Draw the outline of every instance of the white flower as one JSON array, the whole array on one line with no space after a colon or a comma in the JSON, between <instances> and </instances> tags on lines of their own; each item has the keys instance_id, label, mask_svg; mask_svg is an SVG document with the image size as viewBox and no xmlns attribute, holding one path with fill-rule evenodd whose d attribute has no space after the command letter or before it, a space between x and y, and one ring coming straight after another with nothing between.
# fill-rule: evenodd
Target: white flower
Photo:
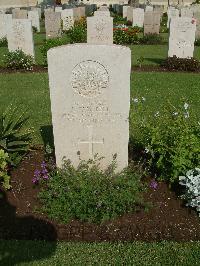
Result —
<instances>
[{"instance_id":1,"label":"white flower","mask_svg":"<svg viewBox=\"0 0 200 266\"><path fill-rule=\"evenodd\" d=\"M176 116L178 115L178 112L173 112L173 115Z\"/></svg>"},{"instance_id":2,"label":"white flower","mask_svg":"<svg viewBox=\"0 0 200 266\"><path fill-rule=\"evenodd\" d=\"M145 148L145 153L149 153L149 149L147 148Z\"/></svg>"},{"instance_id":3,"label":"white flower","mask_svg":"<svg viewBox=\"0 0 200 266\"><path fill-rule=\"evenodd\" d=\"M186 112L184 115L185 118L189 118L189 112Z\"/></svg>"},{"instance_id":4,"label":"white flower","mask_svg":"<svg viewBox=\"0 0 200 266\"><path fill-rule=\"evenodd\" d=\"M184 109L187 110L189 106L189 104L185 103L184 105Z\"/></svg>"},{"instance_id":5,"label":"white flower","mask_svg":"<svg viewBox=\"0 0 200 266\"><path fill-rule=\"evenodd\" d=\"M134 103L138 103L140 101L136 98L134 98L133 101Z\"/></svg>"},{"instance_id":6,"label":"white flower","mask_svg":"<svg viewBox=\"0 0 200 266\"><path fill-rule=\"evenodd\" d=\"M159 117L159 111L157 111L154 116L157 117Z\"/></svg>"},{"instance_id":7,"label":"white flower","mask_svg":"<svg viewBox=\"0 0 200 266\"><path fill-rule=\"evenodd\" d=\"M146 101L146 98L144 97L142 97L142 101Z\"/></svg>"}]
</instances>

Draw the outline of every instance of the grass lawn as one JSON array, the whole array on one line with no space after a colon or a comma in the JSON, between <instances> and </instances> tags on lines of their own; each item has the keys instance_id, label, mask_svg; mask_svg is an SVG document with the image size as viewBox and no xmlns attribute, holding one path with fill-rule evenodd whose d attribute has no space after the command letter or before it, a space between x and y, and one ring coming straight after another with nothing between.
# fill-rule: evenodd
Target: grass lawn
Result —
<instances>
[{"instance_id":1,"label":"grass lawn","mask_svg":"<svg viewBox=\"0 0 200 266\"><path fill-rule=\"evenodd\" d=\"M68 265L139 265L145 266L150 265L154 266L157 265L170 266L175 265L186 266L199 265L200 257L200 242L186 243L179 244L171 242L151 243L117 243L113 244L109 243L95 243L91 244L85 243L69 243L61 242L57 243L53 242L29 241L6 241L0 240L0 265L32 265L36 266L43 265L51 265L55 266Z\"/></svg>"},{"instance_id":2,"label":"grass lawn","mask_svg":"<svg viewBox=\"0 0 200 266\"><path fill-rule=\"evenodd\" d=\"M133 73L131 79L131 98L145 97L146 101L145 104L149 113L154 113L161 109L162 105L168 100L173 104L177 106L181 103L181 100L187 101L199 117L200 111L199 100L200 90L199 92L200 77L198 74L182 73L154 73L142 72L140 73ZM42 140L40 130L42 126L46 126L51 124L50 99L48 85L48 73L14 73L12 74L0 74L0 109L3 109L11 103L22 106L27 109L27 112L30 117L30 123L36 130L36 134L35 143L42 143Z\"/></svg>"}]
</instances>

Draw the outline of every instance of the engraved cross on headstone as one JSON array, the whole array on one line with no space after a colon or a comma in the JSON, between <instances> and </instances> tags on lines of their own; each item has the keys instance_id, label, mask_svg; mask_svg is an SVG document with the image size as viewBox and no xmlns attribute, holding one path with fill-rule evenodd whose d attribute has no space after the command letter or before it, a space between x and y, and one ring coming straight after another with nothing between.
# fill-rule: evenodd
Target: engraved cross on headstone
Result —
<instances>
[{"instance_id":1,"label":"engraved cross on headstone","mask_svg":"<svg viewBox=\"0 0 200 266\"><path fill-rule=\"evenodd\" d=\"M104 144L104 139L97 141L99 140L94 140L93 137L93 126L89 125L91 126L87 126L88 130L88 140L79 140L79 144L88 144L89 146L89 155L90 159L93 159L94 158L94 154L93 145L96 144Z\"/></svg>"}]
</instances>

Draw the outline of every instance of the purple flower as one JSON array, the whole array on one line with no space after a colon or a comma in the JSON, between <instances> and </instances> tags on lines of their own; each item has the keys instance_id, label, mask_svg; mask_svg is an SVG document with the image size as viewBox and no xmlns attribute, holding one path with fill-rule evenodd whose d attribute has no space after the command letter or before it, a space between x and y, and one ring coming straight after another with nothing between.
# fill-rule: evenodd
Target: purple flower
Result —
<instances>
[{"instance_id":1,"label":"purple flower","mask_svg":"<svg viewBox=\"0 0 200 266\"><path fill-rule=\"evenodd\" d=\"M34 172L34 176L37 178L40 176L41 172L40 170L36 169Z\"/></svg>"},{"instance_id":2,"label":"purple flower","mask_svg":"<svg viewBox=\"0 0 200 266\"><path fill-rule=\"evenodd\" d=\"M150 188L154 189L155 191L158 187L158 183L154 180L153 179L150 183Z\"/></svg>"},{"instance_id":3,"label":"purple flower","mask_svg":"<svg viewBox=\"0 0 200 266\"><path fill-rule=\"evenodd\" d=\"M35 177L32 179L32 183L34 184L38 184L39 183L39 179Z\"/></svg>"},{"instance_id":4,"label":"purple flower","mask_svg":"<svg viewBox=\"0 0 200 266\"><path fill-rule=\"evenodd\" d=\"M41 170L41 173L44 175L48 173L48 170L45 168Z\"/></svg>"},{"instance_id":5,"label":"purple flower","mask_svg":"<svg viewBox=\"0 0 200 266\"><path fill-rule=\"evenodd\" d=\"M46 173L44 176L43 174L43 179L48 179L49 177Z\"/></svg>"},{"instance_id":6,"label":"purple flower","mask_svg":"<svg viewBox=\"0 0 200 266\"><path fill-rule=\"evenodd\" d=\"M41 164L42 169L43 168L46 168L46 162L44 160Z\"/></svg>"}]
</instances>

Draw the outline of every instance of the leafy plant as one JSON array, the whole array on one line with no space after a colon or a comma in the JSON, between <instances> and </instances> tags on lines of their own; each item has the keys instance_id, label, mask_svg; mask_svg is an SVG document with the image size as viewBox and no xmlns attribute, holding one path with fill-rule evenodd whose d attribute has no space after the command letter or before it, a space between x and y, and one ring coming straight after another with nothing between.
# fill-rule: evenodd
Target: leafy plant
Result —
<instances>
[{"instance_id":1,"label":"leafy plant","mask_svg":"<svg viewBox=\"0 0 200 266\"><path fill-rule=\"evenodd\" d=\"M140 56L137 60L138 63L140 68L142 67L142 63L144 62L144 57L142 56Z\"/></svg>"},{"instance_id":2,"label":"leafy plant","mask_svg":"<svg viewBox=\"0 0 200 266\"><path fill-rule=\"evenodd\" d=\"M179 176L183 174L188 170L194 168L200 162L200 125L193 121L198 121L193 114L191 110L189 111L189 105L185 102L184 107L176 108L170 104L161 112L156 112L153 117L146 116L140 103L134 103L133 110L130 117L131 127L131 137L133 140L133 145L139 146L142 151L142 155L148 167L148 170L160 179L172 182L177 182Z\"/></svg>"},{"instance_id":3,"label":"leafy plant","mask_svg":"<svg viewBox=\"0 0 200 266\"><path fill-rule=\"evenodd\" d=\"M139 32L137 28L123 28L125 29L118 28L114 28L114 30L113 39L115 44L137 44L139 43L139 39L138 34Z\"/></svg>"},{"instance_id":4,"label":"leafy plant","mask_svg":"<svg viewBox=\"0 0 200 266\"><path fill-rule=\"evenodd\" d=\"M185 187L185 194L181 197L187 201L187 204L185 205L190 206L196 208L199 213L199 217L200 215L200 168L194 168L196 169L187 171L186 176L180 176L179 179L179 184L180 184Z\"/></svg>"},{"instance_id":5,"label":"leafy plant","mask_svg":"<svg viewBox=\"0 0 200 266\"><path fill-rule=\"evenodd\" d=\"M59 38L53 38L55 39L50 39L46 40L44 44L41 46L40 50L42 54L45 66L46 64L47 66L47 54L48 50L54 47L60 46L66 44L66 43L63 39Z\"/></svg>"},{"instance_id":6,"label":"leafy plant","mask_svg":"<svg viewBox=\"0 0 200 266\"><path fill-rule=\"evenodd\" d=\"M8 45L7 39L8 38L4 37L0 39L0 47L7 47Z\"/></svg>"},{"instance_id":7,"label":"leafy plant","mask_svg":"<svg viewBox=\"0 0 200 266\"><path fill-rule=\"evenodd\" d=\"M84 19L79 20L81 21L75 22L74 27L73 27L68 31L68 35L70 38L70 43L85 43L87 40L87 27L86 20Z\"/></svg>"},{"instance_id":8,"label":"leafy plant","mask_svg":"<svg viewBox=\"0 0 200 266\"><path fill-rule=\"evenodd\" d=\"M193 58L179 58L175 56L172 57L168 57L163 63L162 66L170 70L190 71L195 72L200 70L200 62L197 60Z\"/></svg>"},{"instance_id":9,"label":"leafy plant","mask_svg":"<svg viewBox=\"0 0 200 266\"><path fill-rule=\"evenodd\" d=\"M7 173L8 169L8 165L9 159L8 153L7 153L2 149L0 149L0 180L2 184L3 188L8 189L12 188L11 187L10 182L10 178L8 174Z\"/></svg>"},{"instance_id":10,"label":"leafy plant","mask_svg":"<svg viewBox=\"0 0 200 266\"><path fill-rule=\"evenodd\" d=\"M33 33L37 33L38 31L37 27L33 26L32 25Z\"/></svg>"},{"instance_id":11,"label":"leafy plant","mask_svg":"<svg viewBox=\"0 0 200 266\"><path fill-rule=\"evenodd\" d=\"M7 68L16 69L22 69L27 70L29 71L33 69L34 62L34 58L31 56L26 54L21 50L15 50L17 51L9 52L4 55L4 62Z\"/></svg>"},{"instance_id":12,"label":"leafy plant","mask_svg":"<svg viewBox=\"0 0 200 266\"><path fill-rule=\"evenodd\" d=\"M143 36L144 37L140 39L140 43L145 44L152 45L157 44L161 44L163 41L163 39L160 35L156 34L147 34Z\"/></svg>"},{"instance_id":13,"label":"leafy plant","mask_svg":"<svg viewBox=\"0 0 200 266\"><path fill-rule=\"evenodd\" d=\"M99 223L116 217L135 210L136 206L142 202L140 193L142 189L139 176L129 168L120 173L115 173L115 161L104 171L99 169L99 163L100 159L96 158L93 160L81 161L76 170L69 161L65 161L62 169L58 169L52 172L44 182L43 188L39 195L39 198L42 204L42 212L45 212L49 217L57 220L63 223L67 223L72 219L77 219L83 221Z\"/></svg>"},{"instance_id":14,"label":"leafy plant","mask_svg":"<svg viewBox=\"0 0 200 266\"><path fill-rule=\"evenodd\" d=\"M12 164L16 165L20 161L22 157L27 151L29 147L31 139L31 135L33 132L33 130L29 128L26 128L25 125L27 122L28 118L15 107L13 108L11 104L4 113L0 113L0 149L2 149L7 153L8 153L11 160Z\"/></svg>"},{"instance_id":15,"label":"leafy plant","mask_svg":"<svg viewBox=\"0 0 200 266\"><path fill-rule=\"evenodd\" d=\"M195 46L200 46L200 38L198 39L196 39L195 42Z\"/></svg>"}]
</instances>

